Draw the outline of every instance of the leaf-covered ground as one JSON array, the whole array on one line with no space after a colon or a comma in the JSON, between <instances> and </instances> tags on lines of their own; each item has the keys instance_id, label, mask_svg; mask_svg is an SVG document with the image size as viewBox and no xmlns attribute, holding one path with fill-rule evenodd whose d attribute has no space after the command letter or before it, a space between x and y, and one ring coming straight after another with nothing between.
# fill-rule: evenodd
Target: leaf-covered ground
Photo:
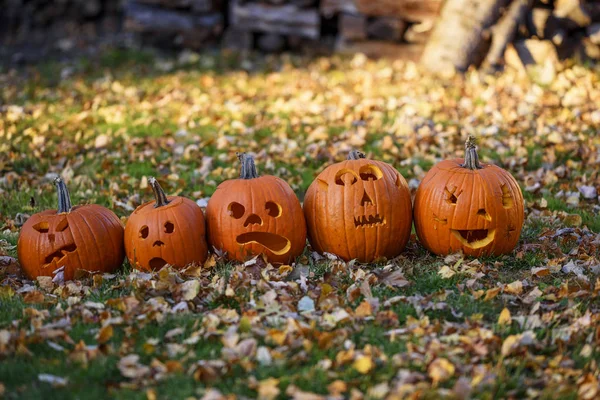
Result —
<instances>
[{"instance_id":1,"label":"leaf-covered ground","mask_svg":"<svg viewBox=\"0 0 600 400\"><path fill-rule=\"evenodd\" d=\"M7 398L219 398L226 396L273 398L461 398L595 398L599 397L600 323L600 222L597 190L600 186L600 69L566 64L547 85L536 84L538 71L531 71L530 79L509 73L494 77L473 72L443 82L424 75L414 65L363 59L247 58L184 53L177 59L162 59L143 53L108 51L94 59L4 72L0 75L0 394ZM46 278L31 282L19 275L15 247L23 215L56 206L52 178L59 173L68 183L75 203L98 203L113 209L123 220L137 205L151 197L146 178L157 175L167 191L204 201L223 180L237 176L236 151L254 151L261 171L286 179L301 198L318 171L356 148L392 164L408 179L413 192L429 167L442 158L462 155L464 139L470 134L478 135L481 159L506 167L518 180L526 200L526 222L517 249L509 256L490 258L436 257L426 252L414 237L401 257L373 266L320 258L308 248L293 266L272 267L259 259L241 266L212 256L205 265L180 272L166 269L155 275L133 272L127 264L115 275L82 276L77 281L62 283Z\"/></svg>"}]
</instances>

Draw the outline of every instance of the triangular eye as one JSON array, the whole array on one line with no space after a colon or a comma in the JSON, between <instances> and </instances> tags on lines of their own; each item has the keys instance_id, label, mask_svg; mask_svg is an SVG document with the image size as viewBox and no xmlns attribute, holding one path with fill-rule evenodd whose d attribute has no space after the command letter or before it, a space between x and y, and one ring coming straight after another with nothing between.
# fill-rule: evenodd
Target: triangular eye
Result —
<instances>
[{"instance_id":1,"label":"triangular eye","mask_svg":"<svg viewBox=\"0 0 600 400\"><path fill-rule=\"evenodd\" d=\"M61 232L63 231L69 227L69 224L67 218L64 218L58 223L55 230L57 231L55 232Z\"/></svg>"},{"instance_id":2,"label":"triangular eye","mask_svg":"<svg viewBox=\"0 0 600 400\"><path fill-rule=\"evenodd\" d=\"M327 190L329 185L327 182L319 178L317 178L318 185L320 189L325 190Z\"/></svg>"},{"instance_id":3,"label":"triangular eye","mask_svg":"<svg viewBox=\"0 0 600 400\"><path fill-rule=\"evenodd\" d=\"M47 221L43 221L36 224L32 227L33 229L40 233L48 233L49 229L49 224Z\"/></svg>"},{"instance_id":4,"label":"triangular eye","mask_svg":"<svg viewBox=\"0 0 600 400\"><path fill-rule=\"evenodd\" d=\"M462 192L463 191L457 192L457 187L453 187L452 189L448 189L448 187L444 187L447 202L452 205L456 205L458 198Z\"/></svg>"},{"instance_id":5,"label":"triangular eye","mask_svg":"<svg viewBox=\"0 0 600 400\"><path fill-rule=\"evenodd\" d=\"M396 176L395 184L399 189L402 186L402 182L400 174L397 173Z\"/></svg>"}]
</instances>

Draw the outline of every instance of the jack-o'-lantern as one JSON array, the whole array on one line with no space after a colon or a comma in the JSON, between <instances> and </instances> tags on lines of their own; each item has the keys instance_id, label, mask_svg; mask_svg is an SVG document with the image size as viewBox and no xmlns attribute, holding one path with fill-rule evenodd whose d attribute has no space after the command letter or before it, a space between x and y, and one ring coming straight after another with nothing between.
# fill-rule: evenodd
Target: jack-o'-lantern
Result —
<instances>
[{"instance_id":1,"label":"jack-o'-lantern","mask_svg":"<svg viewBox=\"0 0 600 400\"><path fill-rule=\"evenodd\" d=\"M393 258L402 252L410 237L412 222L411 196L405 179L389 164L364 158L364 154L352 150L347 160L330 166L320 173L310 186L305 196L304 210L307 223L309 240L314 250L320 253L326 252L334 254L345 260L356 259L362 262L370 262L383 258Z\"/></svg>"},{"instance_id":2,"label":"jack-o'-lantern","mask_svg":"<svg viewBox=\"0 0 600 400\"><path fill-rule=\"evenodd\" d=\"M156 179L152 177L147 180L153 191L155 199L139 206L128 219L125 229L125 246L127 257L133 267L144 271L159 270L167 264L180 269L192 263L202 263L206 260L208 253L205 232L205 219L201 208L192 200L179 196L166 196L162 188Z\"/></svg>"},{"instance_id":3,"label":"jack-o'-lantern","mask_svg":"<svg viewBox=\"0 0 600 400\"><path fill-rule=\"evenodd\" d=\"M417 234L422 244L434 254L444 255L462 250L464 254L473 256L506 254L512 251L518 241L524 220L524 207L522 194L519 186L512 175L498 166L479 162L474 138L470 136L467 140L465 158L441 161L428 172L417 190L414 207L414 217Z\"/></svg>"},{"instance_id":4,"label":"jack-o'-lantern","mask_svg":"<svg viewBox=\"0 0 600 400\"><path fill-rule=\"evenodd\" d=\"M124 258L123 237L124 231L119 218L111 211L104 207L93 204L72 207L68 190L62 179L56 178L54 182L58 195L58 210L45 210L29 218L22 228L18 242L18 255L21 266L28 277L34 279L39 276L53 276L56 270L64 267L64 280L73 280L76 270L83 270L97 272L113 272L121 266Z\"/></svg>"},{"instance_id":5,"label":"jack-o'-lantern","mask_svg":"<svg viewBox=\"0 0 600 400\"><path fill-rule=\"evenodd\" d=\"M240 178L225 181L219 185L208 203L206 211L209 242L215 249L227 252L229 258L241 261L262 253L271 263L289 263L302 253L306 243L306 226L300 202L288 184L280 178L269 175L258 177L253 157L247 153L238 154L241 165Z\"/></svg>"}]
</instances>

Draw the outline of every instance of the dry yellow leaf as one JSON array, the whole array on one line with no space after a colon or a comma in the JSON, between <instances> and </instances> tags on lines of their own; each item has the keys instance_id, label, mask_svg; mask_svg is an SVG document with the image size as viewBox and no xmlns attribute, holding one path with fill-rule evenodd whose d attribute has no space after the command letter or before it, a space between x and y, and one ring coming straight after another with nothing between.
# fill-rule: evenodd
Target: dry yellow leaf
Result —
<instances>
[{"instance_id":1,"label":"dry yellow leaf","mask_svg":"<svg viewBox=\"0 0 600 400\"><path fill-rule=\"evenodd\" d=\"M114 331L112 325L107 325L100 329L100 330L98 334L97 340L99 344L103 344L107 342L112 338Z\"/></svg>"},{"instance_id":2,"label":"dry yellow leaf","mask_svg":"<svg viewBox=\"0 0 600 400\"><path fill-rule=\"evenodd\" d=\"M523 285L521 281L514 281L504 287L504 292L506 293L518 295L522 293L523 289Z\"/></svg>"},{"instance_id":3,"label":"dry yellow leaf","mask_svg":"<svg viewBox=\"0 0 600 400\"><path fill-rule=\"evenodd\" d=\"M355 359L355 360L353 364L354 369L355 369L362 374L366 374L372 370L374 366L374 364L372 360L369 356L361 355Z\"/></svg>"},{"instance_id":4,"label":"dry yellow leaf","mask_svg":"<svg viewBox=\"0 0 600 400\"><path fill-rule=\"evenodd\" d=\"M339 397L341 394L347 391L347 384L343 381L338 379L329 384L327 388L328 388L329 393L333 396Z\"/></svg>"},{"instance_id":5,"label":"dry yellow leaf","mask_svg":"<svg viewBox=\"0 0 600 400\"><path fill-rule=\"evenodd\" d=\"M279 380L271 377L266 379L259 382L258 389L258 399L265 400L271 400L276 398L280 393L280 389L278 388Z\"/></svg>"},{"instance_id":6,"label":"dry yellow leaf","mask_svg":"<svg viewBox=\"0 0 600 400\"><path fill-rule=\"evenodd\" d=\"M501 353L503 357L505 357L512 353L515 349L519 347L520 342L521 338L521 335L509 335L504 341L502 345Z\"/></svg>"},{"instance_id":7,"label":"dry yellow leaf","mask_svg":"<svg viewBox=\"0 0 600 400\"><path fill-rule=\"evenodd\" d=\"M509 310L506 308L504 308L501 312L498 319L498 324L501 325L510 325L512 322L511 314Z\"/></svg>"},{"instance_id":8,"label":"dry yellow leaf","mask_svg":"<svg viewBox=\"0 0 600 400\"><path fill-rule=\"evenodd\" d=\"M494 298L499 294L500 290L500 288L494 288L486 291L486 295L485 296L484 301L488 301Z\"/></svg>"},{"instance_id":9,"label":"dry yellow leaf","mask_svg":"<svg viewBox=\"0 0 600 400\"><path fill-rule=\"evenodd\" d=\"M361 318L367 317L372 315L372 307L370 303L366 300L360 303L360 305L356 308L355 312L355 316Z\"/></svg>"},{"instance_id":10,"label":"dry yellow leaf","mask_svg":"<svg viewBox=\"0 0 600 400\"><path fill-rule=\"evenodd\" d=\"M445 279L449 279L450 278L456 274L456 272L451 269L451 268L447 266L442 266L438 272L438 273L441 277Z\"/></svg>"},{"instance_id":11,"label":"dry yellow leaf","mask_svg":"<svg viewBox=\"0 0 600 400\"><path fill-rule=\"evenodd\" d=\"M444 358L437 358L428 366L428 373L435 386L440 382L445 381L453 376L455 372L455 367L451 362Z\"/></svg>"}]
</instances>

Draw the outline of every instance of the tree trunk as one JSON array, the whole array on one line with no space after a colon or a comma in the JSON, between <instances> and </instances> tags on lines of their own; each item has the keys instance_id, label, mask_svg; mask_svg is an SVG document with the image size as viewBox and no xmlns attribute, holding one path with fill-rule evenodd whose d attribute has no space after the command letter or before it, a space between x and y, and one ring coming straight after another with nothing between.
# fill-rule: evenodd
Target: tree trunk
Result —
<instances>
[{"instance_id":1,"label":"tree trunk","mask_svg":"<svg viewBox=\"0 0 600 400\"><path fill-rule=\"evenodd\" d=\"M485 39L487 30L496 20L500 14L501 8L506 4L506 0L447 0L441 11L441 15L425 48L421 61L424 67L434 72L446 72L454 70L465 71L473 62L482 43Z\"/></svg>"}]
</instances>

